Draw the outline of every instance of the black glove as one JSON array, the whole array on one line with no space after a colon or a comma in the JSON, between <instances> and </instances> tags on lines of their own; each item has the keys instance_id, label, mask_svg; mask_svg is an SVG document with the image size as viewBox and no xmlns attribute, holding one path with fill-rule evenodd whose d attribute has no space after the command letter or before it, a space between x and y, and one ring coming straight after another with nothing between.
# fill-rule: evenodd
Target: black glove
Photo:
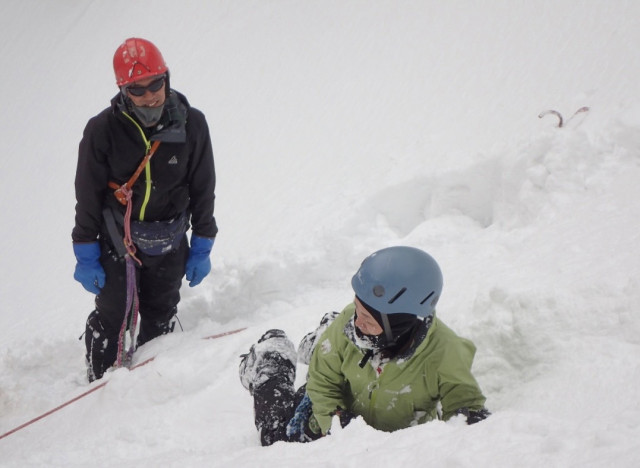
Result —
<instances>
[{"instance_id":1,"label":"black glove","mask_svg":"<svg viewBox=\"0 0 640 468\"><path fill-rule=\"evenodd\" d=\"M338 411L335 413L339 416L339 420L342 428L344 428L350 423L352 419L356 418L357 416L355 413L348 410L343 410L339 408L338 407Z\"/></svg>"},{"instance_id":2,"label":"black glove","mask_svg":"<svg viewBox=\"0 0 640 468\"><path fill-rule=\"evenodd\" d=\"M482 408L477 410L469 410L467 407L457 410L455 414L462 414L466 416L468 425L474 424L483 420L487 418L491 413L486 408Z\"/></svg>"}]
</instances>

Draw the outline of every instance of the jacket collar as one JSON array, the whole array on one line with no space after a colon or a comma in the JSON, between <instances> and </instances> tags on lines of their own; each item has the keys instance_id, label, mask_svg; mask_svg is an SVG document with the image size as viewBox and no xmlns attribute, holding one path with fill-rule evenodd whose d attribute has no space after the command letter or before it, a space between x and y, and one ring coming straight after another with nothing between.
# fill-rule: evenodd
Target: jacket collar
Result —
<instances>
[{"instance_id":1,"label":"jacket collar","mask_svg":"<svg viewBox=\"0 0 640 468\"><path fill-rule=\"evenodd\" d=\"M156 140L171 143L182 143L186 142L186 125L188 113L190 106L185 96L172 89L165 103L163 112L159 122L153 127L147 128L141 127L150 140ZM129 108L130 102L120 91L111 101L112 112L119 118L126 121L125 113L137 120L134 113Z\"/></svg>"},{"instance_id":2,"label":"jacket collar","mask_svg":"<svg viewBox=\"0 0 640 468\"><path fill-rule=\"evenodd\" d=\"M371 346L371 342L363 338L356 333L355 320L355 314L347 322L344 328L344 333L349 340L364 353L368 353L372 360L383 362L393 359L409 359L426 339L432 327L434 320L434 315L430 316L423 321L420 321L415 329L408 345L399 350L390 358L386 356L385 349L377 349Z\"/></svg>"}]
</instances>

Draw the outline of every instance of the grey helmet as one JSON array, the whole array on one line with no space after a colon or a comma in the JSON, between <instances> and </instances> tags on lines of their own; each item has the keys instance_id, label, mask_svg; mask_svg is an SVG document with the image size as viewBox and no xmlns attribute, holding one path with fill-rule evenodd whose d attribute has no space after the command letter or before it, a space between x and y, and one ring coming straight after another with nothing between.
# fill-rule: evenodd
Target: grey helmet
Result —
<instances>
[{"instance_id":1,"label":"grey helmet","mask_svg":"<svg viewBox=\"0 0 640 468\"><path fill-rule=\"evenodd\" d=\"M417 248L405 246L396 246L380 250L365 258L359 269L353 277L351 283L356 296L364 303L383 314L411 314L424 318L433 315L443 287L443 278L440 268L435 260L427 253Z\"/></svg>"}]
</instances>

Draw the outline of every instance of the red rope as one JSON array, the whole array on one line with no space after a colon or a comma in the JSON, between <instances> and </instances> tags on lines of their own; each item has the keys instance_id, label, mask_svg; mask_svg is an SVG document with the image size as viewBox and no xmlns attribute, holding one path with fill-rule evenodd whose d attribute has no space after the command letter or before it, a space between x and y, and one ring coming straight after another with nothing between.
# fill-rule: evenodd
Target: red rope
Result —
<instances>
[{"instance_id":1,"label":"red rope","mask_svg":"<svg viewBox=\"0 0 640 468\"><path fill-rule=\"evenodd\" d=\"M1 435L0 436L0 440L48 416L56 412L90 394L106 386L110 382L106 380L93 388L79 395L56 407L40 415ZM240 332L246 329L246 327L225 332L205 337L202 339L214 339ZM156 357L152 357L130 368L132 370L145 365L153 361Z\"/></svg>"},{"instance_id":2,"label":"red rope","mask_svg":"<svg viewBox=\"0 0 640 468\"><path fill-rule=\"evenodd\" d=\"M1 439L10 435L42 419L63 408L88 395L105 386L108 382L107 380L93 388L64 403L53 409L23 424L4 434L0 436L0 440Z\"/></svg>"},{"instance_id":3,"label":"red rope","mask_svg":"<svg viewBox=\"0 0 640 468\"><path fill-rule=\"evenodd\" d=\"M121 186L121 191L125 198L127 206L124 218L124 237L123 241L128 254L140 265L143 263L137 258L135 254L137 250L132 240L131 233L131 229L130 224L132 212L132 190L125 185Z\"/></svg>"}]
</instances>

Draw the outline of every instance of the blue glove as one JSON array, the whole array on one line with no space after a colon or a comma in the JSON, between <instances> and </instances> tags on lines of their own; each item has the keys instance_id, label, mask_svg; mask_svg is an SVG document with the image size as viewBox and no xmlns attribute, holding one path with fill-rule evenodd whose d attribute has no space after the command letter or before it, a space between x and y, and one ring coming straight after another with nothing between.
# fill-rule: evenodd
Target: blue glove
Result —
<instances>
[{"instance_id":1,"label":"blue glove","mask_svg":"<svg viewBox=\"0 0 640 468\"><path fill-rule=\"evenodd\" d=\"M209 273L211 269L210 253L214 244L215 238L206 238L195 235L192 235L191 240L191 245L188 258L186 265L186 278L189 282L189 286L193 287L199 284Z\"/></svg>"},{"instance_id":2,"label":"blue glove","mask_svg":"<svg viewBox=\"0 0 640 468\"><path fill-rule=\"evenodd\" d=\"M98 294L105 283L105 273L103 268L99 261L101 252L98 242L93 242L89 243L73 243L73 249L77 262L74 274L74 279L81 283L84 288L91 293Z\"/></svg>"},{"instance_id":3,"label":"blue glove","mask_svg":"<svg viewBox=\"0 0 640 468\"><path fill-rule=\"evenodd\" d=\"M307 393L305 392L304 396L298 405L293 416L286 426L286 435L292 440L303 442L309 440L309 438L306 433L306 429L308 426L310 418L312 414L312 403Z\"/></svg>"}]
</instances>

